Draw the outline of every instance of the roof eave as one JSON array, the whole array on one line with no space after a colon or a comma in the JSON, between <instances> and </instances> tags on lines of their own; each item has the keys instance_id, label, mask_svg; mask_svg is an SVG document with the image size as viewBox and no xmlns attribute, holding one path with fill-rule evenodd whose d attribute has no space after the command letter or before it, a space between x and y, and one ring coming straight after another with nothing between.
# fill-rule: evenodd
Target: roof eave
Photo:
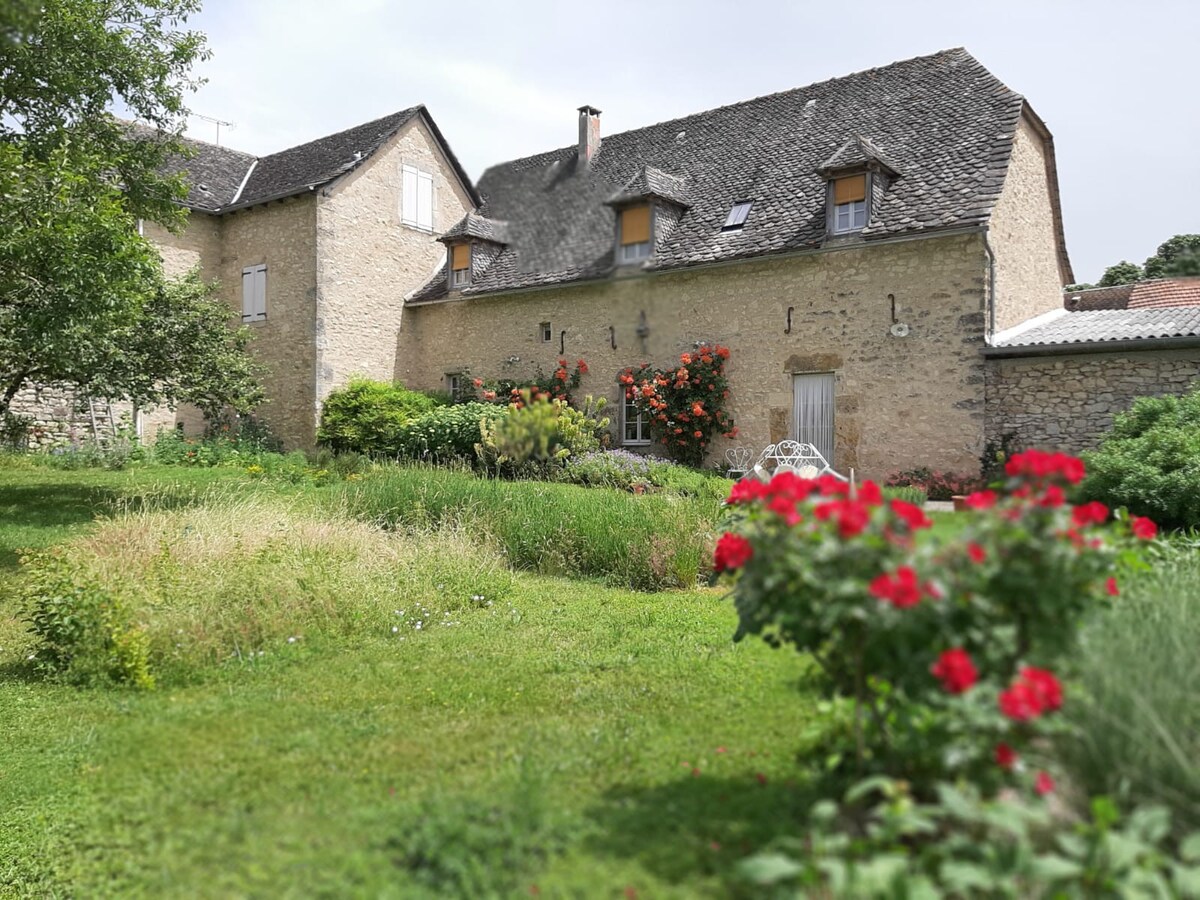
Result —
<instances>
[{"instance_id":1,"label":"roof eave","mask_svg":"<svg viewBox=\"0 0 1200 900\"><path fill-rule=\"evenodd\" d=\"M1091 353L1126 352L1141 352L1161 350L1200 348L1200 336L1180 336L1176 337L1150 337L1079 342L1066 342L982 348L983 355L988 358L1034 357Z\"/></svg>"}]
</instances>

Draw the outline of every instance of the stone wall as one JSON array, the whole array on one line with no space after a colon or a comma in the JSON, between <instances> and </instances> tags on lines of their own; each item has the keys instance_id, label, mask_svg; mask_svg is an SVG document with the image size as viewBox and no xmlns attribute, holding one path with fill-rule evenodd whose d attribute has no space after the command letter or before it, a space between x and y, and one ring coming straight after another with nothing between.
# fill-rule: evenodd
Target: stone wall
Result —
<instances>
[{"instance_id":1,"label":"stone wall","mask_svg":"<svg viewBox=\"0 0 1200 900\"><path fill-rule=\"evenodd\" d=\"M365 165L324 191L317 209L316 385L314 394L318 405L330 391L345 384L352 374L388 381L395 378L397 342L405 295L425 284L446 258L446 248L435 239L473 208L469 196L422 120L411 121ZM408 164L433 175L433 232L401 224L401 167Z\"/></svg>"},{"instance_id":2,"label":"stone wall","mask_svg":"<svg viewBox=\"0 0 1200 900\"><path fill-rule=\"evenodd\" d=\"M999 331L1014 326L1035 316L1061 307L1065 273L1061 272L1044 141L1023 116L1016 131L1008 170L1000 197L993 211L989 227L989 238L995 257L995 329Z\"/></svg>"},{"instance_id":3,"label":"stone wall","mask_svg":"<svg viewBox=\"0 0 1200 900\"><path fill-rule=\"evenodd\" d=\"M620 276L604 283L411 306L406 309L398 355L398 377L412 388L442 388L447 373L466 372L485 377L527 377L538 367L550 372L560 354L560 333L567 359L585 358L591 368L580 390L617 403L622 396L615 377L624 367L645 362L667 364L701 340L730 346L731 410L742 432L734 442L758 450L791 434L793 374L830 371L836 374L836 467L876 478L917 464L962 471L977 469L983 438L983 346L986 260L980 235L962 235L867 246L670 274ZM910 324L909 337L891 336L893 297L897 320ZM554 341L541 343L538 325L550 321ZM642 318L650 331L643 341L637 333ZM785 334L788 307L793 309L791 334ZM724 445L718 445L709 459L721 459ZM610 326L614 329L616 350L610 344Z\"/></svg>"},{"instance_id":4,"label":"stone wall","mask_svg":"<svg viewBox=\"0 0 1200 900\"><path fill-rule=\"evenodd\" d=\"M143 222L142 234L157 247L163 262L164 273L169 277L178 277L199 266L202 278L209 280L219 277L222 246L222 222L218 217L190 210L186 226L181 232L175 234L154 222Z\"/></svg>"},{"instance_id":5,"label":"stone wall","mask_svg":"<svg viewBox=\"0 0 1200 900\"><path fill-rule=\"evenodd\" d=\"M992 359L987 364L987 438L993 442L1011 434L1016 446L1058 449L1075 453L1095 447L1110 427L1115 414L1127 409L1136 397L1183 393L1200 378L1200 349L1194 350L1156 350Z\"/></svg>"},{"instance_id":6,"label":"stone wall","mask_svg":"<svg viewBox=\"0 0 1200 900\"><path fill-rule=\"evenodd\" d=\"M133 408L128 402L117 402L110 405L98 400L95 408L96 420L94 432L91 406L71 388L55 385L37 385L24 388L14 397L11 409L13 413L31 420L24 446L28 449L46 451L56 447L77 445L90 442L96 435L105 440L112 436L115 430L130 427L133 421Z\"/></svg>"}]
</instances>

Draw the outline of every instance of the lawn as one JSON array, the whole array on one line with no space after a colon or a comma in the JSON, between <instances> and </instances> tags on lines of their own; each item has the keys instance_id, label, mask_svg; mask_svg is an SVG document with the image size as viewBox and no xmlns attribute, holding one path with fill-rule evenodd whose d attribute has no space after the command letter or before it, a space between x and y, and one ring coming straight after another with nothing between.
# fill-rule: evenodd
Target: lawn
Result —
<instances>
[{"instance_id":1,"label":"lawn","mask_svg":"<svg viewBox=\"0 0 1200 900\"><path fill-rule=\"evenodd\" d=\"M424 523L422 533L394 533L329 511L346 505L343 487L257 485L228 469L107 472L0 471L0 587L11 587L17 548L69 540L100 578L127 581L164 662L157 691L71 687L29 678L10 595L0 630L0 713L10 735L0 753L0 894L16 896L721 896L730 894L732 865L802 816L808 804L796 756L822 739L816 705L799 686L804 660L756 642L731 643L736 616L720 591L706 588L648 593L494 567L505 554L485 547L461 523ZM217 603L255 613L252 632L221 616ZM483 560L458 583L446 575L468 550ZM492 597L475 603L464 596L477 582ZM179 631L177 659L162 647ZM88 525L96 513L114 516L98 528ZM426 627L410 624L420 608Z\"/></svg>"}]
</instances>

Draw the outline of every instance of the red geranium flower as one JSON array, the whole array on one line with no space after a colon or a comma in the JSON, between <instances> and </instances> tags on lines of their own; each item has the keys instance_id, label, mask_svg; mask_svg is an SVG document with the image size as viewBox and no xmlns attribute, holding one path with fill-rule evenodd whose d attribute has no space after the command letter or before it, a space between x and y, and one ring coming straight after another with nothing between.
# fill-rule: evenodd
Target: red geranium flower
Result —
<instances>
[{"instance_id":1,"label":"red geranium flower","mask_svg":"<svg viewBox=\"0 0 1200 900\"><path fill-rule=\"evenodd\" d=\"M873 596L891 603L896 607L901 609L913 607L921 601L921 588L915 571L910 566L901 566L893 573L885 573L876 577L869 585L869 591Z\"/></svg>"},{"instance_id":2,"label":"red geranium flower","mask_svg":"<svg viewBox=\"0 0 1200 900\"><path fill-rule=\"evenodd\" d=\"M730 505L735 505L752 502L765 497L769 486L753 478L748 478L734 483L726 502Z\"/></svg>"},{"instance_id":3,"label":"red geranium flower","mask_svg":"<svg viewBox=\"0 0 1200 900\"><path fill-rule=\"evenodd\" d=\"M978 510L982 510L989 509L994 506L997 500L997 495L995 491L989 490L986 490L973 493L967 497L965 503L970 508Z\"/></svg>"},{"instance_id":4,"label":"red geranium flower","mask_svg":"<svg viewBox=\"0 0 1200 900\"><path fill-rule=\"evenodd\" d=\"M892 511L907 524L910 529L915 530L931 527L933 523L919 506L897 499L892 499L891 504Z\"/></svg>"},{"instance_id":5,"label":"red geranium flower","mask_svg":"<svg viewBox=\"0 0 1200 900\"><path fill-rule=\"evenodd\" d=\"M978 681L978 673L968 653L960 648L953 648L942 652L937 661L931 668L931 673L942 682L943 688L951 694L963 694Z\"/></svg>"},{"instance_id":6,"label":"red geranium flower","mask_svg":"<svg viewBox=\"0 0 1200 900\"><path fill-rule=\"evenodd\" d=\"M970 542L967 548L968 555L972 562L979 564L983 563L986 559L987 555L986 550L981 546L974 542Z\"/></svg>"},{"instance_id":7,"label":"red geranium flower","mask_svg":"<svg viewBox=\"0 0 1200 900\"><path fill-rule=\"evenodd\" d=\"M1014 750L1006 743L999 743L995 749L995 763L1002 769L1008 771L1012 769L1016 762L1018 756Z\"/></svg>"},{"instance_id":8,"label":"red geranium flower","mask_svg":"<svg viewBox=\"0 0 1200 900\"><path fill-rule=\"evenodd\" d=\"M1062 506L1065 502L1065 495L1061 487L1057 485L1051 485L1046 488L1044 495L1038 501L1038 505L1048 508L1057 508Z\"/></svg>"},{"instance_id":9,"label":"red geranium flower","mask_svg":"<svg viewBox=\"0 0 1200 900\"><path fill-rule=\"evenodd\" d=\"M1130 521L1133 535L1139 539L1150 540L1156 537L1158 529L1156 523L1147 517L1133 516Z\"/></svg>"},{"instance_id":10,"label":"red geranium flower","mask_svg":"<svg viewBox=\"0 0 1200 900\"><path fill-rule=\"evenodd\" d=\"M1072 515L1074 524L1078 527L1085 527L1091 524L1103 524L1107 519L1109 511L1106 505L1098 501L1093 501L1073 508Z\"/></svg>"},{"instance_id":11,"label":"red geranium flower","mask_svg":"<svg viewBox=\"0 0 1200 900\"><path fill-rule=\"evenodd\" d=\"M1120 592L1119 589L1118 584L1115 578L1110 576L1106 582L1106 592L1111 596L1118 596Z\"/></svg>"},{"instance_id":12,"label":"red geranium flower","mask_svg":"<svg viewBox=\"0 0 1200 900\"><path fill-rule=\"evenodd\" d=\"M838 523L839 533L842 539L848 539L856 536L865 530L870 520L870 511L868 505L856 500L838 499L817 504L813 511L818 520L823 521L836 518Z\"/></svg>"},{"instance_id":13,"label":"red geranium flower","mask_svg":"<svg viewBox=\"0 0 1200 900\"><path fill-rule=\"evenodd\" d=\"M1040 771L1036 777L1034 788L1037 794L1044 796L1052 793L1055 789L1055 784L1051 776L1044 771Z\"/></svg>"},{"instance_id":14,"label":"red geranium flower","mask_svg":"<svg viewBox=\"0 0 1200 900\"><path fill-rule=\"evenodd\" d=\"M999 693L998 704L1001 712L1007 717L1018 722L1031 720L1038 717L1042 711L1040 697L1033 687L1023 681L1017 681L1007 689Z\"/></svg>"},{"instance_id":15,"label":"red geranium flower","mask_svg":"<svg viewBox=\"0 0 1200 900\"><path fill-rule=\"evenodd\" d=\"M864 481L858 488L856 499L864 503L872 506L876 506L882 503L883 499L882 491L876 483L872 481Z\"/></svg>"},{"instance_id":16,"label":"red geranium flower","mask_svg":"<svg viewBox=\"0 0 1200 900\"><path fill-rule=\"evenodd\" d=\"M745 565L753 556L753 548L749 541L742 536L727 532L718 540L714 555L714 568L717 573L735 570Z\"/></svg>"},{"instance_id":17,"label":"red geranium flower","mask_svg":"<svg viewBox=\"0 0 1200 900\"><path fill-rule=\"evenodd\" d=\"M1060 709L1062 705L1063 691L1061 683L1053 673L1047 670L1030 667L1025 667L1020 670L1020 677L1024 683L1030 686L1037 695L1039 704L1043 710L1052 711Z\"/></svg>"}]
</instances>

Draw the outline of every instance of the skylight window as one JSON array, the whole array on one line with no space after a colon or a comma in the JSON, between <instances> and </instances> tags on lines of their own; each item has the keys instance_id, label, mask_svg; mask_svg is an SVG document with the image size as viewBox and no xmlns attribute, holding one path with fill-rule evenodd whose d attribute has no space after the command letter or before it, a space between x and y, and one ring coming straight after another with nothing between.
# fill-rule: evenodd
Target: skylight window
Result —
<instances>
[{"instance_id":1,"label":"skylight window","mask_svg":"<svg viewBox=\"0 0 1200 900\"><path fill-rule=\"evenodd\" d=\"M747 218L752 206L752 201L747 200L743 201L737 201L732 208L722 229L722 231L738 230L742 228Z\"/></svg>"}]
</instances>

